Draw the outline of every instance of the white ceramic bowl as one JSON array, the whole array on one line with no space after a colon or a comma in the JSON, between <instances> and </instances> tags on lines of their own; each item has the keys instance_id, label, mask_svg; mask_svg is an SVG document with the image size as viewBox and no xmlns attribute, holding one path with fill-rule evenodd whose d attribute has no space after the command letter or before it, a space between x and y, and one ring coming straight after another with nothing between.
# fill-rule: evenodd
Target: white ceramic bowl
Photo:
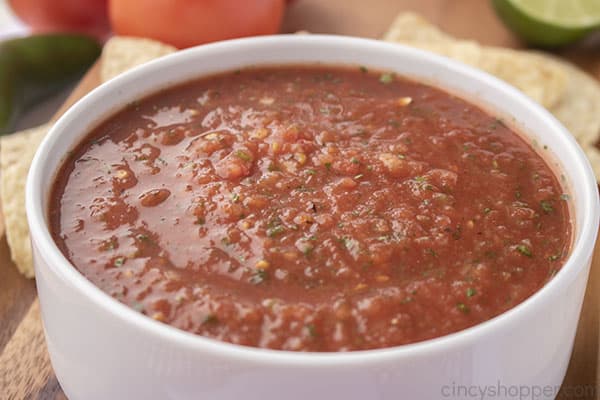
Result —
<instances>
[{"instance_id":1,"label":"white ceramic bowl","mask_svg":"<svg viewBox=\"0 0 600 400\"><path fill-rule=\"evenodd\" d=\"M596 182L586 158L574 139L551 115L515 89L486 74L426 52L372 40L314 35L298 35L235 40L185 50L142 66L99 87L76 104L56 123L36 154L28 179L26 202L42 316L52 364L62 387L71 400L118 399L258 399L262 400L297 399L416 399L475 398L485 389L487 398L553 398L564 377L572 347L598 227L599 206ZM133 100L168 86L207 74L257 64L316 63L361 65L388 70L442 87L500 115L514 118L521 132L547 146L571 191L574 216L574 242L571 257L552 281L526 301L498 317L461 332L415 344L385 349L344 353L299 353L242 347L197 336L154 321L117 302L87 280L63 256L48 233L47 204L51 184L64 155L98 123Z\"/></svg>"}]
</instances>

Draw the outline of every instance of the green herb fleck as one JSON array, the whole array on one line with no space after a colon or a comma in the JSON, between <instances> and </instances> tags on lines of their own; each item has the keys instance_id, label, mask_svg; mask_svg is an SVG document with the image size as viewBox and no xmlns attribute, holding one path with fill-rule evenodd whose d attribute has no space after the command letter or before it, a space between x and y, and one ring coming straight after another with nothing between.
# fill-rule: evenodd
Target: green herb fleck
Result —
<instances>
[{"instance_id":1,"label":"green herb fleck","mask_svg":"<svg viewBox=\"0 0 600 400\"><path fill-rule=\"evenodd\" d=\"M219 322L218 318L215 314L211 313L208 313L204 318L202 322L202 324L215 324Z\"/></svg>"},{"instance_id":2,"label":"green herb fleck","mask_svg":"<svg viewBox=\"0 0 600 400\"><path fill-rule=\"evenodd\" d=\"M491 208L487 207L486 208L485 207L483 211L486 215L488 214L492 211Z\"/></svg>"},{"instance_id":3,"label":"green herb fleck","mask_svg":"<svg viewBox=\"0 0 600 400\"><path fill-rule=\"evenodd\" d=\"M282 225L277 225L267 229L267 236L272 237L274 237L284 232L285 231L285 227Z\"/></svg>"},{"instance_id":4,"label":"green herb fleck","mask_svg":"<svg viewBox=\"0 0 600 400\"><path fill-rule=\"evenodd\" d=\"M544 213L548 214L550 213L554 210L552 205L550 201L544 200L540 202L541 207L544 212Z\"/></svg>"},{"instance_id":5,"label":"green herb fleck","mask_svg":"<svg viewBox=\"0 0 600 400\"><path fill-rule=\"evenodd\" d=\"M561 200L568 201L570 198L571 197L567 194L564 193L560 195Z\"/></svg>"},{"instance_id":6,"label":"green herb fleck","mask_svg":"<svg viewBox=\"0 0 600 400\"><path fill-rule=\"evenodd\" d=\"M388 84L392 82L394 79L394 74L390 73L384 73L380 75L379 81L384 84Z\"/></svg>"},{"instance_id":7,"label":"green herb fleck","mask_svg":"<svg viewBox=\"0 0 600 400\"><path fill-rule=\"evenodd\" d=\"M314 324L308 324L307 323L306 328L310 336L313 338L317 336L317 333Z\"/></svg>"},{"instance_id":8,"label":"green herb fleck","mask_svg":"<svg viewBox=\"0 0 600 400\"><path fill-rule=\"evenodd\" d=\"M114 262L114 266L117 267L122 267L125 261L125 257L121 256L122 257L117 257Z\"/></svg>"},{"instance_id":9,"label":"green herb fleck","mask_svg":"<svg viewBox=\"0 0 600 400\"><path fill-rule=\"evenodd\" d=\"M268 277L267 271L264 269L256 269L250 279L250 283L257 285L263 283Z\"/></svg>"},{"instance_id":10,"label":"green herb fleck","mask_svg":"<svg viewBox=\"0 0 600 400\"><path fill-rule=\"evenodd\" d=\"M532 253L530 248L528 246L521 244L522 245L517 245L516 249L523 255L528 257L532 257Z\"/></svg>"},{"instance_id":11,"label":"green herb fleck","mask_svg":"<svg viewBox=\"0 0 600 400\"><path fill-rule=\"evenodd\" d=\"M466 291L467 298L468 297L472 297L476 294L476 290L473 288L468 288Z\"/></svg>"},{"instance_id":12,"label":"green herb fleck","mask_svg":"<svg viewBox=\"0 0 600 400\"><path fill-rule=\"evenodd\" d=\"M247 152L242 150L239 150L235 153L237 157L244 161L248 161L247 162L252 160L251 156Z\"/></svg>"},{"instance_id":13,"label":"green herb fleck","mask_svg":"<svg viewBox=\"0 0 600 400\"><path fill-rule=\"evenodd\" d=\"M327 170L330 170L332 165L332 163L331 162L328 162L324 163L324 164Z\"/></svg>"},{"instance_id":14,"label":"green herb fleck","mask_svg":"<svg viewBox=\"0 0 600 400\"><path fill-rule=\"evenodd\" d=\"M462 312L466 314L469 313L470 309L469 308L466 304L462 303L457 303L457 309Z\"/></svg>"},{"instance_id":15,"label":"green herb fleck","mask_svg":"<svg viewBox=\"0 0 600 400\"><path fill-rule=\"evenodd\" d=\"M360 162L356 157L352 157L351 162L354 164L360 164Z\"/></svg>"},{"instance_id":16,"label":"green herb fleck","mask_svg":"<svg viewBox=\"0 0 600 400\"><path fill-rule=\"evenodd\" d=\"M237 203L239 200L239 194L234 192L231 196L232 202Z\"/></svg>"},{"instance_id":17,"label":"green herb fleck","mask_svg":"<svg viewBox=\"0 0 600 400\"><path fill-rule=\"evenodd\" d=\"M360 66L359 69L361 72L366 73L368 72L368 68L364 66Z\"/></svg>"},{"instance_id":18,"label":"green herb fleck","mask_svg":"<svg viewBox=\"0 0 600 400\"><path fill-rule=\"evenodd\" d=\"M556 254L555 254L548 257L548 260L551 261L555 261L559 259L561 255L560 254L560 253Z\"/></svg>"},{"instance_id":19,"label":"green herb fleck","mask_svg":"<svg viewBox=\"0 0 600 400\"><path fill-rule=\"evenodd\" d=\"M503 121L501 119L497 118L490 124L489 129L494 130L498 128L499 127L505 127L505 125Z\"/></svg>"}]
</instances>

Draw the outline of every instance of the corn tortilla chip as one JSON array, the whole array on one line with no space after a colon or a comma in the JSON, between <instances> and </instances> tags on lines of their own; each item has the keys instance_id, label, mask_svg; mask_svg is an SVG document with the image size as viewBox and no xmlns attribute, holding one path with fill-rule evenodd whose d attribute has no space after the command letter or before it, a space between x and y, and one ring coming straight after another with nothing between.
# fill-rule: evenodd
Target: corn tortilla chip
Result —
<instances>
[{"instance_id":1,"label":"corn tortilla chip","mask_svg":"<svg viewBox=\"0 0 600 400\"><path fill-rule=\"evenodd\" d=\"M12 259L21 273L27 277L32 278L34 274L25 207L25 182L30 165L36 150L47 132L51 128L51 123L0 138L0 196L4 209L6 233ZM107 42L102 55L101 78L103 82L127 70L143 63L175 51L173 47L152 40L121 37L114 37Z\"/></svg>"},{"instance_id":2,"label":"corn tortilla chip","mask_svg":"<svg viewBox=\"0 0 600 400\"><path fill-rule=\"evenodd\" d=\"M568 72L569 82L565 95L550 110L563 124L577 140L585 152L593 168L596 178L600 183L600 151L596 145L600 137L600 85L598 81L572 64L559 59L549 59L549 61L559 64Z\"/></svg>"},{"instance_id":3,"label":"corn tortilla chip","mask_svg":"<svg viewBox=\"0 0 600 400\"><path fill-rule=\"evenodd\" d=\"M600 137L600 94L600 85L597 80L587 74L571 63L545 53L484 46L471 41L458 40L442 32L436 27L418 15L410 13L403 13L398 16L384 37L386 41L398 42L437 53L477 67L502 79L516 87L545 107L558 118L578 141L586 153L591 163L598 181L600 181L600 150L595 146Z\"/></svg>"},{"instance_id":4,"label":"corn tortilla chip","mask_svg":"<svg viewBox=\"0 0 600 400\"><path fill-rule=\"evenodd\" d=\"M24 203L25 193L25 183L30 164L37 148L50 127L50 123L39 127L23 131L19 133L2 137L0 144L0 166L2 173L0 179L0 193L5 211L5 219L7 240L11 251L11 258L21 273L30 278L34 276L31 251Z\"/></svg>"},{"instance_id":5,"label":"corn tortilla chip","mask_svg":"<svg viewBox=\"0 0 600 400\"><path fill-rule=\"evenodd\" d=\"M116 36L107 41L103 49L100 75L103 82L107 81L131 68L168 54L175 52L176 48L159 42L148 39Z\"/></svg>"}]
</instances>

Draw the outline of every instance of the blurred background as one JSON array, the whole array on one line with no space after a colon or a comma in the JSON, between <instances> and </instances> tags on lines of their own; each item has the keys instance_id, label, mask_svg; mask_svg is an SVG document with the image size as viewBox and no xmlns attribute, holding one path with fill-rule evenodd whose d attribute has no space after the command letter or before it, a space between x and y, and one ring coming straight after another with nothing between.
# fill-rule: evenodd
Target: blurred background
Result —
<instances>
[{"instance_id":1,"label":"blurred background","mask_svg":"<svg viewBox=\"0 0 600 400\"><path fill-rule=\"evenodd\" d=\"M58 108L63 104L74 87L76 83L72 82L64 85L64 87L58 89L51 95L23 109L23 111L13 123L10 129L16 131L39 125L48 121ZM0 0L0 41L29 34L29 28L20 21L14 13L6 0Z\"/></svg>"},{"instance_id":2,"label":"blurred background","mask_svg":"<svg viewBox=\"0 0 600 400\"><path fill-rule=\"evenodd\" d=\"M221 0L217 2L198 0L171 0L167 2L158 2L151 0L0 0L0 72L13 67L5 64L15 61L1 51L5 41L14 37L61 32L89 34L101 45L111 34L148 37L182 48L228 38L281 32L290 33L301 31L380 38L397 14L404 11L419 13L451 35L476 41L482 44L519 48L530 46L549 48L556 54L568 57L596 76L600 76L599 47L597 34L590 35L600 24L600 0L567 0L542 2L531 0L371 0L367 3L363 0ZM78 80L89 67L87 60L80 60L81 68L64 80L66 71L53 71L61 80L61 84L52 86L53 90L20 97L13 93L13 99L3 99L4 93L0 93L0 134L16 131L46 122L66 99ZM14 107L3 110L3 101ZM52 51L46 49L46 56L52 59ZM41 81L44 85L51 79L44 77ZM19 90L24 84L20 80L16 85ZM39 70L38 75L47 72ZM29 78L21 75L21 80Z\"/></svg>"}]
</instances>

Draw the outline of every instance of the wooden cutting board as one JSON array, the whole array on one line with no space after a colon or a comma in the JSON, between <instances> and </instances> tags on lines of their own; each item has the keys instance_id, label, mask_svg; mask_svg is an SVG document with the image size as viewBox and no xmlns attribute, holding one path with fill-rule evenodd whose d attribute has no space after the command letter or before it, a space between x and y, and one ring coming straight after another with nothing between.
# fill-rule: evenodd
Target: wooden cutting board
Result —
<instances>
[{"instance_id":1,"label":"wooden cutting board","mask_svg":"<svg viewBox=\"0 0 600 400\"><path fill-rule=\"evenodd\" d=\"M410 10L420 13L449 33L461 38L473 39L485 44L519 48L524 46L497 20L488 0L297 0L288 10L283 28L286 33L304 30L316 33L330 33L377 38L382 35L398 12ZM0 243L0 399L66 399L51 368L45 345L34 281L23 278L12 264L5 238ZM597 245L572 357L559 399L600 399L598 360L599 353L600 247ZM590 39L587 43L559 54L576 63L596 77L600 79L600 37ZM98 63L85 76L57 115L61 113L78 99L99 84Z\"/></svg>"}]
</instances>

